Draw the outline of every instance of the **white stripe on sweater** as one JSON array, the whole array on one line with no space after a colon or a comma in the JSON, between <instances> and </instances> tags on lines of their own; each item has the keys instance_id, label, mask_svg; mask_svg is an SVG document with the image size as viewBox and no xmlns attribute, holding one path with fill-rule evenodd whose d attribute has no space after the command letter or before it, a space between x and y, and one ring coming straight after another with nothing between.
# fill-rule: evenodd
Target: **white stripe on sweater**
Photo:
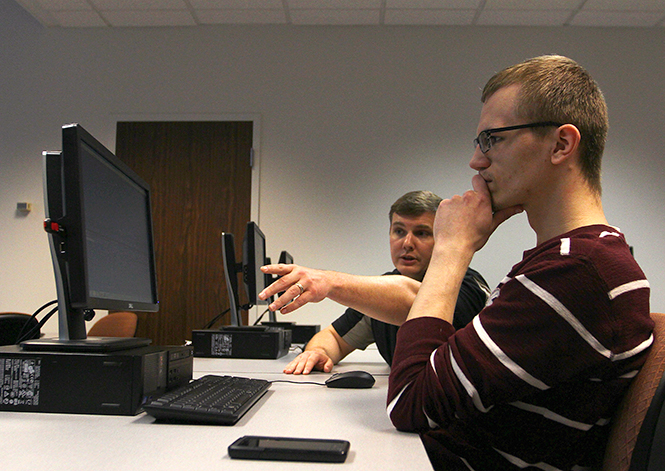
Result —
<instances>
[{"instance_id":1,"label":"white stripe on sweater","mask_svg":"<svg viewBox=\"0 0 665 471\"><path fill-rule=\"evenodd\" d=\"M530 291L547 304L562 318L595 350L600 354L609 359L613 355L611 351L602 345L580 322L558 299L522 274L515 278Z\"/></svg>"},{"instance_id":2,"label":"white stripe on sweater","mask_svg":"<svg viewBox=\"0 0 665 471\"><path fill-rule=\"evenodd\" d=\"M499 346L493 341L485 330L480 319L480 316L476 316L473 320L473 326L482 341L485 345L500 362L517 376L529 384L539 389L544 390L549 389L549 386L531 375L527 372L503 352Z\"/></svg>"},{"instance_id":3,"label":"white stripe on sweater","mask_svg":"<svg viewBox=\"0 0 665 471\"><path fill-rule=\"evenodd\" d=\"M480 397L479 393L473 385L465 375L459 366L449 346L449 354L453 371L471 399L477 409L482 412L488 412L491 408L486 408L483 404ZM476 320L478 317L476 315Z\"/></svg>"},{"instance_id":4,"label":"white stripe on sweater","mask_svg":"<svg viewBox=\"0 0 665 471\"><path fill-rule=\"evenodd\" d=\"M609 293L609 299L612 300L619 296L623 294L634 290L646 288L650 288L650 285L647 279L643 279L630 282L619 286L613 289Z\"/></svg>"},{"instance_id":5,"label":"white stripe on sweater","mask_svg":"<svg viewBox=\"0 0 665 471\"><path fill-rule=\"evenodd\" d=\"M650 346L653 341L652 336L636 347L628 351L616 354L601 344L582 324L568 309L551 294L522 274L514 278L548 305L574 329L580 336L584 340L595 350L600 354L612 361L622 360L634 356Z\"/></svg>"},{"instance_id":6,"label":"white stripe on sweater","mask_svg":"<svg viewBox=\"0 0 665 471\"><path fill-rule=\"evenodd\" d=\"M584 431L588 431L594 425L571 420L554 412L549 409L518 401L510 403L511 405L517 408L540 415L545 418L572 428Z\"/></svg>"}]
</instances>

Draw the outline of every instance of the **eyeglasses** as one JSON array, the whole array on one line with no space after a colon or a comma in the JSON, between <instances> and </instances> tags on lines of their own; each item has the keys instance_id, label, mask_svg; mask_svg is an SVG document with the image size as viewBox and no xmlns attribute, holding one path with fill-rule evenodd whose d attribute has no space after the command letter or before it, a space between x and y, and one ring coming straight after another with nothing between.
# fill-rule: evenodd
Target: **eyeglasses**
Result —
<instances>
[{"instance_id":1,"label":"eyeglasses","mask_svg":"<svg viewBox=\"0 0 665 471\"><path fill-rule=\"evenodd\" d=\"M491 137L492 133L528 128L552 126L558 127L562 125L555 122L546 121L548 122L539 122L506 127L489 129L481 131L477 137L473 140L474 146L479 146L482 153L486 153L489 151L492 145L492 141Z\"/></svg>"}]
</instances>

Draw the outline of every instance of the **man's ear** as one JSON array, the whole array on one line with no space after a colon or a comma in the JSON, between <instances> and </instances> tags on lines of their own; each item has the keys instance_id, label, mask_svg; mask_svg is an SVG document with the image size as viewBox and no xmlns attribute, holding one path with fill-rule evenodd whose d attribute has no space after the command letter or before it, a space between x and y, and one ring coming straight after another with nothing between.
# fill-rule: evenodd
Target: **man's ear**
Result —
<instances>
[{"instance_id":1,"label":"man's ear","mask_svg":"<svg viewBox=\"0 0 665 471\"><path fill-rule=\"evenodd\" d=\"M577 127L571 124L564 124L557 129L555 137L556 139L555 148L551 158L552 164L557 165L569 160L572 155L575 154L579 146L581 139L581 135Z\"/></svg>"}]
</instances>

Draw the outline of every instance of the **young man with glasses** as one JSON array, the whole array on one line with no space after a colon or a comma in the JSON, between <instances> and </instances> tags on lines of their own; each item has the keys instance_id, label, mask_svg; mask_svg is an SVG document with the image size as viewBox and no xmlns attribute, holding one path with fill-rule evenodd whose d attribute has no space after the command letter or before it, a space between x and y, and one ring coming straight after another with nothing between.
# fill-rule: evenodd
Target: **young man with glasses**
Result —
<instances>
[{"instance_id":1,"label":"young man with glasses","mask_svg":"<svg viewBox=\"0 0 665 471\"><path fill-rule=\"evenodd\" d=\"M622 232L607 224L601 202L600 165L608 126L606 104L599 88L583 67L563 56L542 56L508 68L493 76L484 88L476 148L469 166L478 172L472 179L473 190L441 202L434 224L435 244L430 265L404 324L400 328L390 377L388 412L397 429L419 432L435 469L449 470L582 469L597 466L602 458L609 421L633 377L641 367L653 340L649 306L649 283L631 254ZM538 242L497 286L487 305L466 328L455 330L451 324L458 286L475 252L482 248L495 229L510 216L525 211Z\"/></svg>"}]
</instances>

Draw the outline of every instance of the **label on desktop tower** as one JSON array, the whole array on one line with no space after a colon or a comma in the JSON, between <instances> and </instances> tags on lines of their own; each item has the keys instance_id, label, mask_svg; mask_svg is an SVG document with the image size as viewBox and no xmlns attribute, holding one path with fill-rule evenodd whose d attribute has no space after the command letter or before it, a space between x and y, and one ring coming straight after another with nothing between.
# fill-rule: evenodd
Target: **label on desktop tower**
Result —
<instances>
[{"instance_id":1,"label":"label on desktop tower","mask_svg":"<svg viewBox=\"0 0 665 471\"><path fill-rule=\"evenodd\" d=\"M211 355L214 356L225 357L229 357L232 355L233 347L233 338L232 334L228 333L216 333L211 335Z\"/></svg>"},{"instance_id":2,"label":"label on desktop tower","mask_svg":"<svg viewBox=\"0 0 665 471\"><path fill-rule=\"evenodd\" d=\"M35 358L28 358L24 359L14 358L0 358L0 400L3 406L15 407L38 406L40 398L41 359Z\"/></svg>"}]
</instances>

